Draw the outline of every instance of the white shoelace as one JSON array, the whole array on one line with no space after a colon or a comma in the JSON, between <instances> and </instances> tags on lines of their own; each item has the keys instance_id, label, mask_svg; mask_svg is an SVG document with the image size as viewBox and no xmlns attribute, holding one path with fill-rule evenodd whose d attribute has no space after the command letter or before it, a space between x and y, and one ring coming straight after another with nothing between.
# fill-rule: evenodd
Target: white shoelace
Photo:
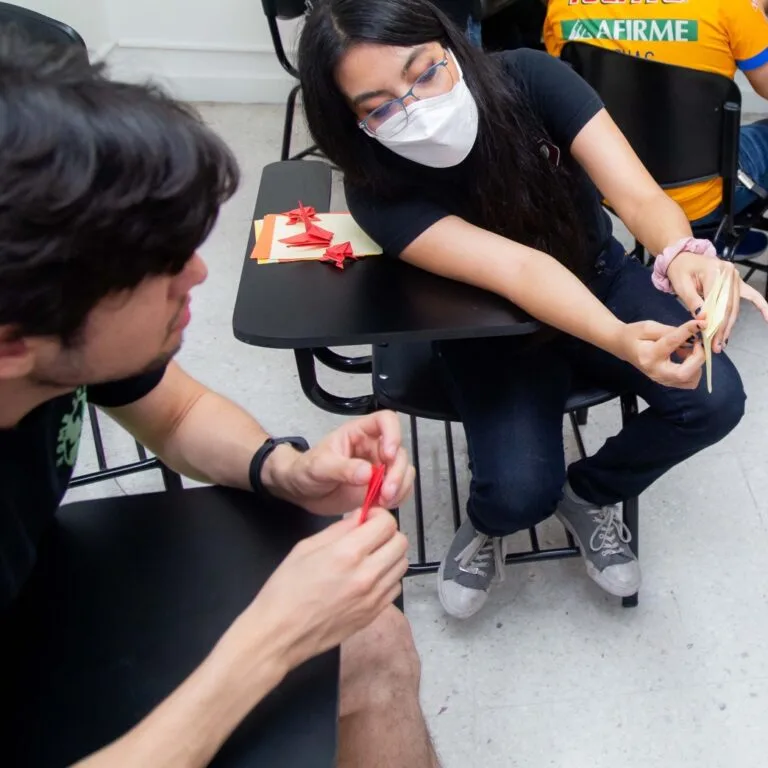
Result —
<instances>
[{"instance_id":1,"label":"white shoelace","mask_svg":"<svg viewBox=\"0 0 768 768\"><path fill-rule=\"evenodd\" d=\"M631 542L631 533L619 515L617 506L606 506L597 510L592 514L597 526L590 539L590 547L593 552L599 552L605 557L623 553L623 545Z\"/></svg>"},{"instance_id":2,"label":"white shoelace","mask_svg":"<svg viewBox=\"0 0 768 768\"><path fill-rule=\"evenodd\" d=\"M503 538L491 537L477 533L470 543L456 555L455 559L459 564L459 568L468 573L486 578L488 577L490 566L495 565L494 580L500 582L504 580L504 557L502 549Z\"/></svg>"}]
</instances>

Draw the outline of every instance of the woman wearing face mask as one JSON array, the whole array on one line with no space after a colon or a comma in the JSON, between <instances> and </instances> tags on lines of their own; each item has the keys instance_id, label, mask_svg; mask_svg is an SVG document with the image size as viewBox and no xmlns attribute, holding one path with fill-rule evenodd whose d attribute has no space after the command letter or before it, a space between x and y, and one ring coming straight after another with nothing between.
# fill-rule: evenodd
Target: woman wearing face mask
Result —
<instances>
[{"instance_id":1,"label":"woman wearing face mask","mask_svg":"<svg viewBox=\"0 0 768 768\"><path fill-rule=\"evenodd\" d=\"M444 364L446 383L466 429L472 472L468 517L443 559L438 579L440 599L448 613L465 619L481 608L493 583L502 576L503 536L538 523L555 511L578 538L590 577L616 596L633 594L641 584L639 568L614 504L640 493L673 466L724 437L742 418L745 397L738 373L722 351L737 317L740 294L759 305L768 320L766 302L691 234L686 217L649 176L603 108L597 95L564 64L537 51L519 50L488 57L470 46L456 27L427 0L319 0L308 16L299 47L301 84L309 127L320 149L344 171L348 205L357 222L389 253L421 268L498 293L539 319L548 330L535 339L515 337L437 343L434 350ZM576 376L611 389L636 392L651 406L592 457L564 468L562 410ZM714 394L701 383L701 343L689 341L704 323L692 319L720 269L732 272L733 284L724 330L714 340ZM601 209L601 195L608 199L629 228L658 257L653 277L612 238L610 218Z\"/></svg>"}]
</instances>

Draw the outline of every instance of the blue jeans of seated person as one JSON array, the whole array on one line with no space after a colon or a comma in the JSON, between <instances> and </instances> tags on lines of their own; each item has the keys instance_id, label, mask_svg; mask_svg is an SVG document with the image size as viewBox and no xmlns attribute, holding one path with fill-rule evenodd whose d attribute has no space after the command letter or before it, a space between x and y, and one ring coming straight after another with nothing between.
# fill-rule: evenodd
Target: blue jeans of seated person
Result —
<instances>
[{"instance_id":1,"label":"blue jeans of seated person","mask_svg":"<svg viewBox=\"0 0 768 768\"><path fill-rule=\"evenodd\" d=\"M638 495L672 467L725 437L741 420L746 399L738 372L724 353L713 355L713 394L708 394L704 377L696 390L672 389L653 382L634 367L593 346L563 334L554 340L534 346L524 337L435 342L435 348L443 364L448 390L465 427L472 475L467 513L478 531L493 536L504 536L535 525L551 515L560 499L566 476L562 427L564 405L576 382L618 392L634 392L651 406L630 421L618 435L610 438L596 454L571 465L566 472L573 490L584 499L602 507ZM675 297L653 288L649 272L615 240L596 262L596 274L589 284L596 296L625 323L649 319L676 326L692 318Z\"/></svg>"},{"instance_id":2,"label":"blue jeans of seated person","mask_svg":"<svg viewBox=\"0 0 768 768\"><path fill-rule=\"evenodd\" d=\"M483 47L482 38L482 29L481 22L475 19L473 15L469 15L468 19L466 33L467 38L472 45L480 49Z\"/></svg>"},{"instance_id":3,"label":"blue jeans of seated person","mask_svg":"<svg viewBox=\"0 0 768 768\"><path fill-rule=\"evenodd\" d=\"M768 119L764 119L741 127L740 136L739 166L750 178L765 189L768 189ZM737 181L734 202L735 209L737 213L743 210L757 199L756 195ZM713 212L691 223L694 226L718 224L723 214L723 207L721 203Z\"/></svg>"}]
</instances>

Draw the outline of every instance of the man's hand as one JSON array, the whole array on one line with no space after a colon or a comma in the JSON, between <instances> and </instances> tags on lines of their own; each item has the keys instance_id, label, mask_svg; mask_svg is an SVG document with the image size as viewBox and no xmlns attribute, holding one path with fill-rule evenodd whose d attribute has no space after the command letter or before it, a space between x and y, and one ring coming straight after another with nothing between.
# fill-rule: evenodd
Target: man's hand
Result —
<instances>
[{"instance_id":1,"label":"man's hand","mask_svg":"<svg viewBox=\"0 0 768 768\"><path fill-rule=\"evenodd\" d=\"M768 323L768 302L756 291L744 283L734 265L730 262L687 252L683 252L673 259L668 268L667 275L674 290L690 311L695 316L714 285L720 271L725 270L731 273L731 291L724 321L713 339L712 350L717 353L722 352L727 342L738 317L742 297L753 303Z\"/></svg>"},{"instance_id":2,"label":"man's hand","mask_svg":"<svg viewBox=\"0 0 768 768\"><path fill-rule=\"evenodd\" d=\"M318 514L336 515L346 513L362 504L373 469L373 465L384 463L386 470L379 498L373 503L390 509L398 506L411 491L415 472L401 443L400 423L396 414L390 411L379 411L366 416L351 420L332 432L308 452L302 454L287 446L278 446L265 463L262 474L262 482L273 494Z\"/></svg>"},{"instance_id":3,"label":"man's hand","mask_svg":"<svg viewBox=\"0 0 768 768\"><path fill-rule=\"evenodd\" d=\"M401 581L407 569L407 541L389 512L375 507L366 522L360 526L357 515L350 516L297 544L269 579L248 608L242 613L223 637L213 655L223 653L228 659L236 661L241 674L247 677L250 660L260 658L265 628L269 629L269 637L279 644L279 656L285 663L284 673L310 658L339 644L351 635L367 626L401 593Z\"/></svg>"}]
</instances>

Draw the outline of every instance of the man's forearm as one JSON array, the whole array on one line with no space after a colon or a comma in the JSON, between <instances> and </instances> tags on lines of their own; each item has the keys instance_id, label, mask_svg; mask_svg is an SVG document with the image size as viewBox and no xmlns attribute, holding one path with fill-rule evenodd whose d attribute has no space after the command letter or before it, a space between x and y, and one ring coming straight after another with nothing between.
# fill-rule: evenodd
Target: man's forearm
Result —
<instances>
[{"instance_id":1,"label":"man's forearm","mask_svg":"<svg viewBox=\"0 0 768 768\"><path fill-rule=\"evenodd\" d=\"M111 744L77 763L77 768L152 767L157 768L196 768L208 765L225 740L257 703L280 683L285 674L283 654L266 637L261 649L261 658L249 658L247 664L240 664L229 648L217 647L196 671L151 713L129 732ZM243 675L244 666L250 674Z\"/></svg>"},{"instance_id":2,"label":"man's forearm","mask_svg":"<svg viewBox=\"0 0 768 768\"><path fill-rule=\"evenodd\" d=\"M238 405L212 391L186 373L172 361L159 385L145 397L130 405L109 410L110 415L125 427L141 443L162 459L169 467L184 475L201 481L249 490L251 486L249 476L250 465L255 453L269 436L256 419ZM280 445L269 457L263 468L262 479L266 487L279 496L289 499L290 467L297 452L288 446Z\"/></svg>"},{"instance_id":3,"label":"man's forearm","mask_svg":"<svg viewBox=\"0 0 768 768\"><path fill-rule=\"evenodd\" d=\"M250 490L249 467L254 454L269 436L257 421L243 409L227 399L207 389L195 402L156 451L166 464L183 475L206 482Z\"/></svg>"}]
</instances>

